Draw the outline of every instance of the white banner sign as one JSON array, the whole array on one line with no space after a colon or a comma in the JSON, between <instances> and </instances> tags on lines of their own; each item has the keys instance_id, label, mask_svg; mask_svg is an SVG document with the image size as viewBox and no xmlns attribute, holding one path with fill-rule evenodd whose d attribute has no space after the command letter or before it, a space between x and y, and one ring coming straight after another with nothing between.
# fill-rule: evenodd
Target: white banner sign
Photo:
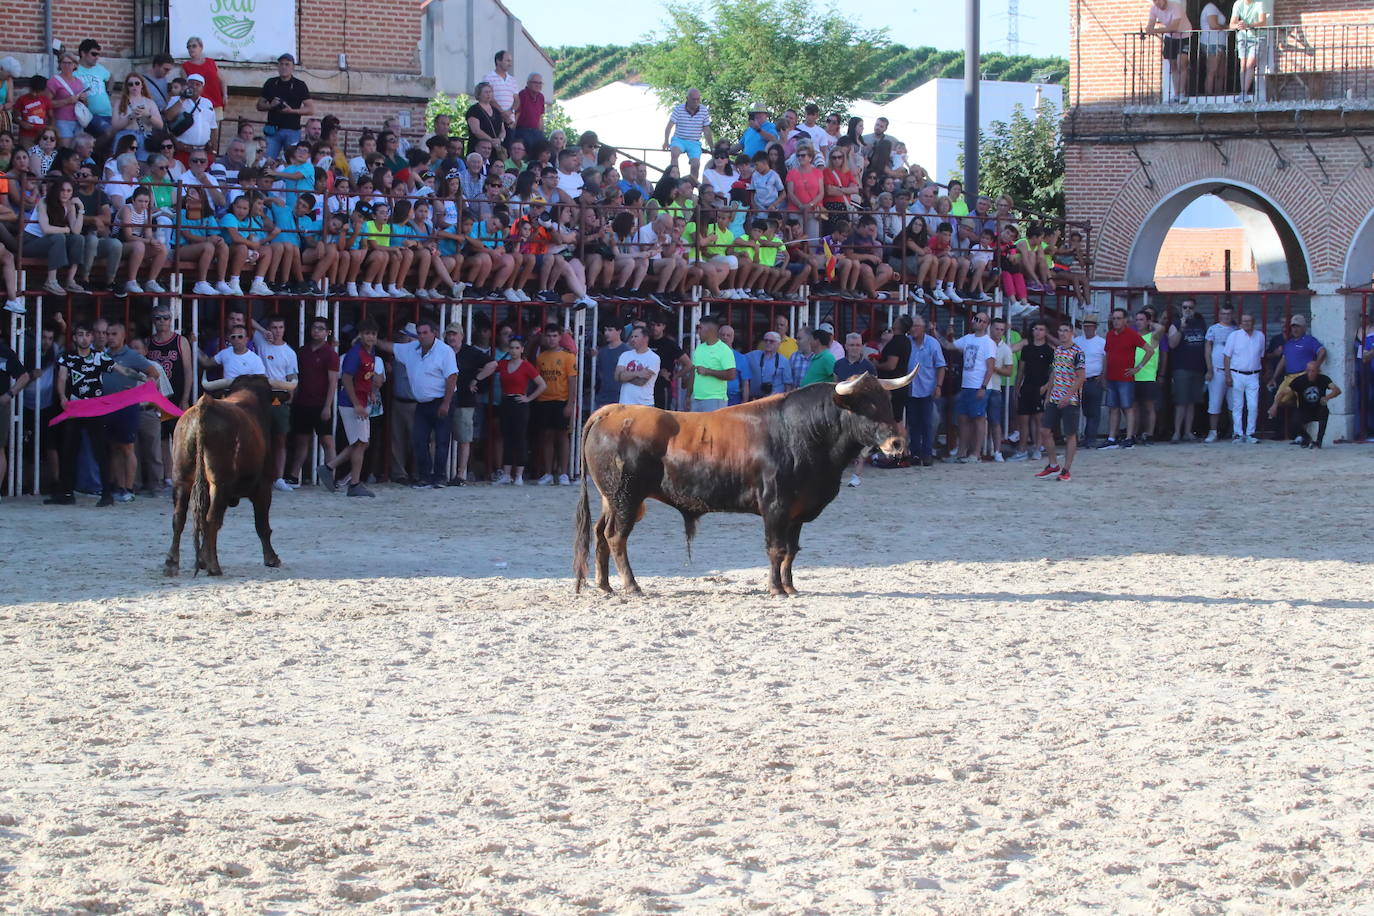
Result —
<instances>
[{"instance_id":1,"label":"white banner sign","mask_svg":"<svg viewBox=\"0 0 1374 916\"><path fill-rule=\"evenodd\" d=\"M296 0L170 0L170 51L179 58L183 56L187 39L194 36L202 39L206 56L220 60L272 62L285 52L296 56Z\"/></svg>"}]
</instances>

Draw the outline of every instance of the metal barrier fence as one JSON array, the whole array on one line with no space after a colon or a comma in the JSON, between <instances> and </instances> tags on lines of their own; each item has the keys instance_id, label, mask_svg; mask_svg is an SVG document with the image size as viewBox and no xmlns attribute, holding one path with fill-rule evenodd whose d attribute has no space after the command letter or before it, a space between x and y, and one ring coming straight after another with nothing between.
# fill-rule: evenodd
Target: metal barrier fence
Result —
<instances>
[{"instance_id":1,"label":"metal barrier fence","mask_svg":"<svg viewBox=\"0 0 1374 916\"><path fill-rule=\"evenodd\" d=\"M604 316L624 318L672 308L678 337L689 353L695 342L696 320L707 310L720 313L741 332L736 347L746 351L779 316L785 316L791 329L831 322L838 340L855 330L873 345L897 315L922 313L934 328L965 324L975 307L1015 318L996 289L990 301L975 303L933 300L919 305L912 300L911 277L905 268L894 275L895 287L879 297L821 291L814 283L803 283L793 295L761 298L711 297L699 278L690 286L679 280L684 300L675 306L648 299L598 296L595 311L583 311L566 302L508 302L468 297L434 299L339 296L326 282L318 294L234 297L198 295L191 291L190 262L169 258L167 292L154 298L172 309L175 331L188 331L199 344L206 331L224 339L228 312L243 310L248 318L264 318L269 311L296 314L297 345L304 342L307 318L318 314L329 318L336 343L349 342L348 328L365 317L375 317L388 334L404 323L430 314L443 326L456 319L471 331L475 323L493 327L508 320L518 334L552 316L573 330L584 397L577 399L577 420L590 400L588 328L599 327ZM111 292L59 295L32 288L25 290L31 313L15 318L12 334L22 353L38 354L45 317L60 311L68 335L79 318L119 319L134 330L148 314L140 311L141 297L117 297ZM16 413L11 419L16 433L12 438L11 493L25 485L36 493L41 477L39 406L35 406L28 419ZM175 239L182 236L186 185L174 182L146 183L149 188L173 188L175 204L165 228ZM1038 314L1067 314L1067 289L1052 283L1049 293L1038 295ZM698 266L708 258L697 235L685 246L678 235L671 241L674 256L687 255ZM604 237L579 231L571 254L577 258L597 256L593 247ZM800 246L801 257L823 262L826 249L816 250L817 238L788 238L786 246ZM612 236L616 252L635 252L654 243ZM23 256L23 223L19 231L21 278L47 263ZM379 460L384 468L391 467L390 436L383 431ZM508 247L510 239L492 234L476 238L478 245ZM868 215L890 217L889 211L855 210L843 214L854 221ZM573 435L571 472L578 471L577 438ZM883 261L893 249L891 242L876 246ZM432 196L396 195L396 199L436 201ZM491 205L491 201L464 199L465 207ZM493 438L488 437L486 459L494 461ZM579 211L575 226L583 226L588 214ZM226 184L224 190L261 190ZM741 213L746 218L770 211L752 210ZM827 264L817 272L824 278Z\"/></svg>"},{"instance_id":2,"label":"metal barrier fence","mask_svg":"<svg viewBox=\"0 0 1374 916\"><path fill-rule=\"evenodd\" d=\"M1186 59L1187 67L1181 78L1183 98L1215 103L1245 101L1294 103L1369 99L1374 96L1374 22L1330 24L1286 24L1252 28L1190 31L1177 38L1132 31L1123 35L1123 97L1126 105L1156 105L1180 102L1173 69Z\"/></svg>"}]
</instances>

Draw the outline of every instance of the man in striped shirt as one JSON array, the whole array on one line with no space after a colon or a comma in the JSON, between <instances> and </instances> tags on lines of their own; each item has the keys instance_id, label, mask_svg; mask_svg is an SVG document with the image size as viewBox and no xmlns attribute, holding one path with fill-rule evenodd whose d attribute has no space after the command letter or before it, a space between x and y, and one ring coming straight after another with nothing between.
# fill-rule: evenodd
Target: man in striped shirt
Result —
<instances>
[{"instance_id":1,"label":"man in striped shirt","mask_svg":"<svg viewBox=\"0 0 1374 916\"><path fill-rule=\"evenodd\" d=\"M494 69L483 76L482 81L490 84L493 91L493 99L508 127L513 128L515 124L514 111L516 97L521 88L511 71L513 67L513 56L507 50L500 50L494 56Z\"/></svg>"},{"instance_id":2,"label":"man in striped shirt","mask_svg":"<svg viewBox=\"0 0 1374 916\"><path fill-rule=\"evenodd\" d=\"M692 88L687 91L685 103L674 106L665 129L664 149L670 151L672 158L672 166L677 167L679 156L685 152L688 156L691 178L698 178L703 145L710 146L713 140L709 124L709 109L701 104L701 95L698 89Z\"/></svg>"}]
</instances>

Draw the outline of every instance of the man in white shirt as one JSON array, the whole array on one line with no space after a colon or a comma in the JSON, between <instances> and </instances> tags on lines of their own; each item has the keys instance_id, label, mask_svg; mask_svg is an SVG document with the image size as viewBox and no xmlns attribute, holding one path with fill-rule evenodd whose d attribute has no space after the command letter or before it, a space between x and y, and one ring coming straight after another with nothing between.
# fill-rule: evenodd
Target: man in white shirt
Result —
<instances>
[{"instance_id":1,"label":"man in white shirt","mask_svg":"<svg viewBox=\"0 0 1374 916\"><path fill-rule=\"evenodd\" d=\"M181 99L164 113L165 122L170 125L183 111L192 114L192 125L174 138L179 150L201 149L217 145L217 121L212 103L201 95L204 88L204 77L199 74L192 74L186 78L187 90L191 93L190 97Z\"/></svg>"},{"instance_id":2,"label":"man in white shirt","mask_svg":"<svg viewBox=\"0 0 1374 916\"><path fill-rule=\"evenodd\" d=\"M1233 441L1255 444L1260 441L1254 436L1258 410L1259 376L1266 347L1266 340L1262 332L1255 330L1253 314L1242 315L1240 329L1230 334L1223 349L1224 369L1230 389L1230 406L1233 422ZM1242 435L1242 421L1244 409L1244 430Z\"/></svg>"},{"instance_id":3,"label":"man in white shirt","mask_svg":"<svg viewBox=\"0 0 1374 916\"><path fill-rule=\"evenodd\" d=\"M1227 398L1228 379L1223 366L1223 349L1231 334L1236 331L1232 308L1223 305L1218 311L1218 321L1209 327L1204 340L1205 378L1208 390L1208 407L1210 430L1205 442L1211 443L1217 440L1220 417Z\"/></svg>"},{"instance_id":4,"label":"man in white shirt","mask_svg":"<svg viewBox=\"0 0 1374 916\"><path fill-rule=\"evenodd\" d=\"M1105 339L1097 335L1098 320L1095 314L1084 314L1082 321L1082 334L1074 338L1074 342L1085 354L1085 380L1081 395L1082 411L1084 419L1084 436L1081 444L1083 448L1094 448L1100 420L1103 393L1102 378L1105 367Z\"/></svg>"},{"instance_id":5,"label":"man in white shirt","mask_svg":"<svg viewBox=\"0 0 1374 916\"><path fill-rule=\"evenodd\" d=\"M513 112L515 99L521 88L516 78L512 75L513 63L513 55L504 49L496 53L494 57L495 68L482 77L482 81L489 83L493 91L493 100L499 108L508 127L514 127L515 121Z\"/></svg>"},{"instance_id":6,"label":"man in white shirt","mask_svg":"<svg viewBox=\"0 0 1374 916\"><path fill-rule=\"evenodd\" d=\"M266 333L260 337L255 331L255 345L274 389L292 390L299 376L299 365L297 355L290 345L284 343L285 319L279 315L273 315L266 320ZM273 487L281 492L295 489L283 479L286 454L286 440L290 427L290 407L285 398L275 396L270 410L276 477Z\"/></svg>"},{"instance_id":7,"label":"man in white shirt","mask_svg":"<svg viewBox=\"0 0 1374 916\"><path fill-rule=\"evenodd\" d=\"M558 173L557 180L557 185L560 192L565 195L568 202L575 201L582 191L584 180L581 173L578 169L580 154L578 150L565 148L558 153L557 164Z\"/></svg>"},{"instance_id":8,"label":"man in white shirt","mask_svg":"<svg viewBox=\"0 0 1374 916\"><path fill-rule=\"evenodd\" d=\"M411 488L444 488L448 482L447 467L451 429L450 413L457 384L458 372L454 350L440 341L437 324L427 319L416 322L418 341L407 343L376 342L378 349L393 356L404 368L416 402L412 441L415 464L415 478Z\"/></svg>"},{"instance_id":9,"label":"man in white shirt","mask_svg":"<svg viewBox=\"0 0 1374 916\"><path fill-rule=\"evenodd\" d=\"M954 461L961 464L975 461L987 434L988 386L995 376L996 344L989 335L989 316L985 313L979 312L974 315L974 331L951 342L944 342L944 348L961 354L963 362L962 386L956 404L960 436L959 452Z\"/></svg>"},{"instance_id":10,"label":"man in white shirt","mask_svg":"<svg viewBox=\"0 0 1374 916\"><path fill-rule=\"evenodd\" d=\"M824 126L818 122L820 111L817 105L809 102L804 109L804 121L798 125L798 129L804 131L810 136L813 146L817 149L823 149L834 143L826 132ZM831 143L826 143L827 139Z\"/></svg>"},{"instance_id":11,"label":"man in white shirt","mask_svg":"<svg viewBox=\"0 0 1374 916\"><path fill-rule=\"evenodd\" d=\"M647 333L644 328L636 327L631 333L629 350L621 354L617 362L615 377L621 384L619 403L649 406L654 406L654 383L660 371L661 363L659 355L649 349Z\"/></svg>"},{"instance_id":12,"label":"man in white shirt","mask_svg":"<svg viewBox=\"0 0 1374 916\"><path fill-rule=\"evenodd\" d=\"M247 329L242 325L234 325L229 329L228 338L229 346L219 351L212 358L200 352L199 361L204 368L219 366L223 368L223 380L229 382L241 375L258 374L267 375L265 364L258 354L248 349L248 338Z\"/></svg>"}]
</instances>

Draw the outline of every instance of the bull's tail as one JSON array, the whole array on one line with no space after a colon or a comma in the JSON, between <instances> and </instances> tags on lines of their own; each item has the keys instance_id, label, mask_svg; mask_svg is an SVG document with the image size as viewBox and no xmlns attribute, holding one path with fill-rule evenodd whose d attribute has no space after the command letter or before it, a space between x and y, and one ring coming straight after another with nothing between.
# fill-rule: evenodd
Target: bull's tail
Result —
<instances>
[{"instance_id":1,"label":"bull's tail","mask_svg":"<svg viewBox=\"0 0 1374 916\"><path fill-rule=\"evenodd\" d=\"M190 510L192 517L193 543L196 563L193 577L198 575L204 561L203 556L204 535L210 509L210 492L208 468L206 462L204 443L196 440L192 445L195 450L195 466L190 495ZM199 440L200 436L196 434L195 439Z\"/></svg>"},{"instance_id":2,"label":"bull's tail","mask_svg":"<svg viewBox=\"0 0 1374 916\"><path fill-rule=\"evenodd\" d=\"M573 569L575 578L575 593L580 593L588 572L588 560L592 531L590 515L588 480L590 473L585 461L587 438L591 423L589 420L582 433L582 453L584 461L581 478L581 493L576 507L575 522Z\"/></svg>"},{"instance_id":3,"label":"bull's tail","mask_svg":"<svg viewBox=\"0 0 1374 916\"><path fill-rule=\"evenodd\" d=\"M686 543L687 560L690 564L692 557L692 544L697 532L697 524L700 516L683 511L682 513L684 524Z\"/></svg>"}]
</instances>

